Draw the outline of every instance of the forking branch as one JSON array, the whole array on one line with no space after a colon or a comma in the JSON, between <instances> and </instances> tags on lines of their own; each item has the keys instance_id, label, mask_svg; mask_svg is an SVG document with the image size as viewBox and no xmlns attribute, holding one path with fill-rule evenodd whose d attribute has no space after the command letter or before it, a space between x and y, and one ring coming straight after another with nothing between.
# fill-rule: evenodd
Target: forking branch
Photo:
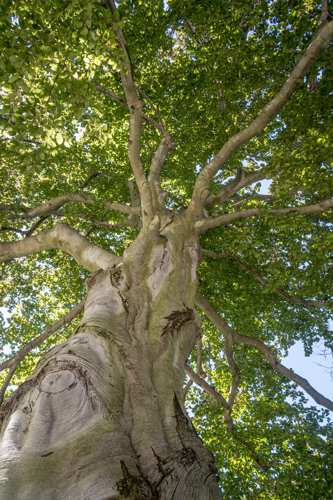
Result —
<instances>
[{"instance_id":1,"label":"forking branch","mask_svg":"<svg viewBox=\"0 0 333 500\"><path fill-rule=\"evenodd\" d=\"M136 89L141 95L149 104L151 108L156 114L158 118L159 124L163 132L163 136L166 140L167 141L172 142L172 138L170 134L166 131L160 112L154 105L147 95L137 86L135 86Z\"/></svg>"},{"instance_id":2,"label":"forking branch","mask_svg":"<svg viewBox=\"0 0 333 500\"><path fill-rule=\"evenodd\" d=\"M159 111L153 104L143 91L136 86L135 88L149 103L151 107L156 113L159 119L159 123L150 117L142 114L142 119L157 129L164 138L158 147L152 159L149 175L149 183L152 194L152 201L154 206L164 206L165 199L168 194L161 188L160 181L160 175L161 169L170 150L175 149L176 145L173 141L171 136L165 129L164 124ZM99 84L95 83L96 90L101 93L121 103L129 110L129 107L126 100Z\"/></svg>"},{"instance_id":3,"label":"forking branch","mask_svg":"<svg viewBox=\"0 0 333 500\"><path fill-rule=\"evenodd\" d=\"M202 388L203 388L206 393L210 395L213 399L215 399L217 403L222 405L226 409L231 411L231 406L218 392L203 379L197 374L195 372L190 366L186 364L185 367L185 371L187 375L191 378L191 380Z\"/></svg>"},{"instance_id":4,"label":"forking branch","mask_svg":"<svg viewBox=\"0 0 333 500\"><path fill-rule=\"evenodd\" d=\"M207 218L201 219L195 223L195 227L201 232L206 231L206 230L244 218L265 216L274 214L281 216L292 212L296 215L305 215L319 213L333 207L333 199L328 199L313 205L272 209L260 209L258 208L248 209L227 214L224 214L214 218Z\"/></svg>"},{"instance_id":5,"label":"forking branch","mask_svg":"<svg viewBox=\"0 0 333 500\"><path fill-rule=\"evenodd\" d=\"M319 404L333 411L333 402L318 392L309 384L307 380L287 368L277 360L268 346L258 339L239 334L229 326L227 322L221 317L207 299L206 299L197 291L196 293L195 302L198 307L203 311L208 318L219 330L231 344L237 343L241 343L253 346L262 352L273 369L280 373L292 381L297 383L301 387Z\"/></svg>"},{"instance_id":6,"label":"forking branch","mask_svg":"<svg viewBox=\"0 0 333 500\"><path fill-rule=\"evenodd\" d=\"M231 369L233 379L231 385L227 402L221 394L216 391L216 389L209 384L194 371L189 365L185 364L185 371L190 379L183 390L183 397L185 398L188 390L191 386L194 383L199 386L220 405L224 407L224 422L227 426L230 433L233 439L249 450L251 457L262 471L266 472L277 461L272 461L267 464L263 464L260 458L253 450L253 446L248 442L243 440L238 437L236 431L231 414L233 405L237 394L237 390L240 382L239 370L233 358L232 351L232 343L226 339L226 352L228 363Z\"/></svg>"},{"instance_id":7,"label":"forking branch","mask_svg":"<svg viewBox=\"0 0 333 500\"><path fill-rule=\"evenodd\" d=\"M225 164L233 153L243 144L248 141L264 129L278 111L283 107L294 92L302 80L308 73L319 57L333 39L333 22L328 22L320 27L316 35L292 71L289 77L276 96L266 105L258 116L249 126L230 138L216 155L201 171L196 181L189 208L192 211L198 214L202 213L202 209L209 195L211 182L214 176Z\"/></svg>"},{"instance_id":8,"label":"forking branch","mask_svg":"<svg viewBox=\"0 0 333 500\"><path fill-rule=\"evenodd\" d=\"M263 169L257 171L246 173L243 168L239 168L236 177L230 181L226 184L222 186L217 196L208 198L205 203L205 206L209 207L213 207L221 204L226 200L230 198L233 194L242 189L256 182L269 178Z\"/></svg>"},{"instance_id":9,"label":"forking branch","mask_svg":"<svg viewBox=\"0 0 333 500\"><path fill-rule=\"evenodd\" d=\"M129 111L129 107L126 100L122 97L107 89L99 83L95 82L94 81L96 91L120 103ZM147 124L151 125L157 129L160 134L164 137L165 132L161 124L152 118L144 114L142 114L142 118Z\"/></svg>"},{"instance_id":10,"label":"forking branch","mask_svg":"<svg viewBox=\"0 0 333 500\"><path fill-rule=\"evenodd\" d=\"M122 83L126 98L126 101L130 111L130 131L128 143L128 153L131 166L141 195L143 214L143 224L148 216L149 222L153 214L152 195L148 181L145 175L140 156L142 118L143 101L139 101L136 91L133 76L130 56L124 36L121 28L118 27L115 31L118 38L118 45L123 51L125 57L128 62L128 70L126 74L123 70L120 71ZM104 3L113 15L117 10L113 0L105 0Z\"/></svg>"}]
</instances>

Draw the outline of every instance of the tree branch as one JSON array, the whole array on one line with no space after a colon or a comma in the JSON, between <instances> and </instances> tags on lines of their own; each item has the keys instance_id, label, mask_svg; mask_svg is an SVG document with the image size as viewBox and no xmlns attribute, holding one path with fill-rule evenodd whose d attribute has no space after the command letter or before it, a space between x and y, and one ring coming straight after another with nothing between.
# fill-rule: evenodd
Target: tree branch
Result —
<instances>
[{"instance_id":1,"label":"tree branch","mask_svg":"<svg viewBox=\"0 0 333 500\"><path fill-rule=\"evenodd\" d=\"M194 371L189 365L185 364L185 370L186 374L190 377L193 382L198 385L208 394L217 401L217 403L222 405L225 409L231 410L231 407L229 403L211 386L203 379L198 375L194 372Z\"/></svg>"},{"instance_id":2,"label":"tree branch","mask_svg":"<svg viewBox=\"0 0 333 500\"><path fill-rule=\"evenodd\" d=\"M94 82L95 83L95 87L98 92L122 104L129 112L129 107L127 103L126 99L125 99L102 86L101 84ZM147 124L151 125L157 129L160 134L164 137L164 130L162 126L152 118L143 114L142 113L142 118Z\"/></svg>"},{"instance_id":3,"label":"tree branch","mask_svg":"<svg viewBox=\"0 0 333 500\"><path fill-rule=\"evenodd\" d=\"M114 30L118 38L118 45L123 50L125 58L128 62L128 71L126 74L122 69L120 72L122 83L130 113L130 131L128 143L128 153L131 166L141 195L142 206L143 210L143 222L148 215L149 222L153 214L152 197L151 190L142 165L140 155L141 137L142 115L143 101L139 101L136 91L134 81L130 56L126 42L121 28ZM117 11L114 0L104 0L105 4L113 14Z\"/></svg>"},{"instance_id":4,"label":"tree branch","mask_svg":"<svg viewBox=\"0 0 333 500\"><path fill-rule=\"evenodd\" d=\"M3 226L0 227L0 231L10 231L19 233L26 236L27 237L31 236L36 229L49 217L47 216L43 216L45 217L41 217L37 222L35 222L29 230L23 230L11 227Z\"/></svg>"},{"instance_id":5,"label":"tree branch","mask_svg":"<svg viewBox=\"0 0 333 500\"><path fill-rule=\"evenodd\" d=\"M100 173L96 170L95 169L89 177L88 175L88 177L80 186L81 189L84 189L92 179L100 175Z\"/></svg>"},{"instance_id":6,"label":"tree branch","mask_svg":"<svg viewBox=\"0 0 333 500\"><path fill-rule=\"evenodd\" d=\"M197 341L197 372L200 377L206 378L206 376L207 376L202 367L202 337L200 337Z\"/></svg>"},{"instance_id":7,"label":"tree branch","mask_svg":"<svg viewBox=\"0 0 333 500\"><path fill-rule=\"evenodd\" d=\"M130 220L126 220L128 221L123 223L110 224L105 221L101 221L96 219L91 220L93 221L94 225L98 227L102 227L110 230L122 228L132 227L133 225Z\"/></svg>"},{"instance_id":8,"label":"tree branch","mask_svg":"<svg viewBox=\"0 0 333 500\"><path fill-rule=\"evenodd\" d=\"M8 386L19 364L19 361L17 361L13 363L0 389L0 409L3 402L3 399L6 392Z\"/></svg>"},{"instance_id":9,"label":"tree branch","mask_svg":"<svg viewBox=\"0 0 333 500\"><path fill-rule=\"evenodd\" d=\"M237 390L239 383L239 370L233 359L230 364L234 376L235 372L235 377L231 385L227 401L211 386L207 382L197 375L189 365L185 364L185 371L190 378L190 381L188 382L183 390L184 400L188 390L192 384L189 382L196 383L198 385L219 404L224 407L224 423L227 424L228 429L233 439L241 444L249 450L251 456L260 469L265 472L277 461L271 461L268 465L262 464L261 460L254 452L251 444L238 438L235 432L235 427L231 416L232 408L237 392ZM230 362L230 354L232 358L231 343L229 343L227 350L227 356Z\"/></svg>"},{"instance_id":10,"label":"tree branch","mask_svg":"<svg viewBox=\"0 0 333 500\"><path fill-rule=\"evenodd\" d=\"M0 229L0 231L10 231L22 234L23 235L24 235L28 232L23 230L22 230L9 226L1 226Z\"/></svg>"},{"instance_id":11,"label":"tree branch","mask_svg":"<svg viewBox=\"0 0 333 500\"><path fill-rule=\"evenodd\" d=\"M248 141L264 129L274 116L286 103L322 53L333 39L333 22L329 22L322 26L291 73L289 77L278 93L264 108L255 120L247 127L232 137L228 141L217 154L202 170L197 178L189 208L197 213L201 212L203 206L208 196L210 187L211 180L218 171L228 160L234 151L235 151L244 143Z\"/></svg>"},{"instance_id":12,"label":"tree branch","mask_svg":"<svg viewBox=\"0 0 333 500\"><path fill-rule=\"evenodd\" d=\"M25 213L20 217L23 219L31 219L36 217L44 213L48 212L57 211L64 203L73 202L79 202L91 204L94 204L95 202L100 203L107 207L108 209L117 211L128 214L140 214L141 211L139 207L133 207L125 205L119 203L113 202L94 200L87 195L83 194L70 193L63 195L54 198L33 208L24 207ZM10 208L9 204L5 210L13 210L17 211L17 208ZM16 216L9 216L8 219L12 219Z\"/></svg>"},{"instance_id":13,"label":"tree branch","mask_svg":"<svg viewBox=\"0 0 333 500\"><path fill-rule=\"evenodd\" d=\"M230 327L224 319L220 316L209 302L197 290L195 298L195 302L210 320L232 344L237 343L241 343L253 346L260 350L262 352L273 369L277 371L292 381L297 383L301 387L319 404L333 411L333 402L326 398L312 387L307 380L285 367L276 359L268 346L259 340L254 338L239 334Z\"/></svg>"},{"instance_id":14,"label":"tree branch","mask_svg":"<svg viewBox=\"0 0 333 500\"><path fill-rule=\"evenodd\" d=\"M261 461L257 455L253 452L252 447L247 441L243 441L235 435L235 429L231 415L232 406L229 402L229 398L231 401L236 396L235 391L236 385L233 386L229 394L227 402L212 386L210 386L207 382L197 375L189 365L185 364L185 371L191 380L188 382L183 390L184 399L189 388L192 384L188 383L191 381L198 385L219 404L224 407L224 423L226 423L229 431L234 440L240 443L244 446L249 450L251 456L262 471L265 472L277 461L272 461L267 465L263 465Z\"/></svg>"},{"instance_id":15,"label":"tree branch","mask_svg":"<svg viewBox=\"0 0 333 500\"><path fill-rule=\"evenodd\" d=\"M195 223L195 227L199 229L202 232L212 228L244 218L253 217L266 216L270 214L282 215L293 212L297 215L306 215L321 212L333 207L333 199L328 199L314 205L274 209L264 209L254 208L227 214L224 214L214 218L205 218L201 219Z\"/></svg>"},{"instance_id":16,"label":"tree branch","mask_svg":"<svg viewBox=\"0 0 333 500\"><path fill-rule=\"evenodd\" d=\"M195 30L190 20L185 19L185 22L189 29L192 36L195 40L198 43L202 46L204 45L202 41L199 37L196 36Z\"/></svg>"},{"instance_id":17,"label":"tree branch","mask_svg":"<svg viewBox=\"0 0 333 500\"><path fill-rule=\"evenodd\" d=\"M121 262L121 258L111 253L88 241L76 231L61 223L57 223L52 229L39 233L35 236L31 236L22 240L11 242L4 242L0 243L0 263L16 258L52 249L59 249L73 256L77 262L91 272L101 269L113 268Z\"/></svg>"},{"instance_id":18,"label":"tree branch","mask_svg":"<svg viewBox=\"0 0 333 500\"><path fill-rule=\"evenodd\" d=\"M211 256L213 258L223 258L227 257L233 260L243 269L247 272L252 274L261 284L262 286L266 286L268 283L266 279L257 272L251 269L235 255L231 253L217 253L210 250L201 249L202 254ZM307 306L333 307L329 302L325 302L314 300L306 300L292 297L292 296L278 288L275 288L274 291L279 295L289 302L297 303Z\"/></svg>"},{"instance_id":19,"label":"tree branch","mask_svg":"<svg viewBox=\"0 0 333 500\"><path fill-rule=\"evenodd\" d=\"M170 150L175 148L174 142L166 140L162 140L155 153L152 159L148 178L152 193L153 204L155 207L164 208L165 203L168 193L162 189L160 182L160 173L163 166L166 158Z\"/></svg>"},{"instance_id":20,"label":"tree branch","mask_svg":"<svg viewBox=\"0 0 333 500\"><path fill-rule=\"evenodd\" d=\"M329 14L328 9L328 4L327 0L321 0L321 13L319 21L319 26L320 26L329 19L332 20L333 18L333 16Z\"/></svg>"},{"instance_id":21,"label":"tree branch","mask_svg":"<svg viewBox=\"0 0 333 500\"><path fill-rule=\"evenodd\" d=\"M39 220L34 223L28 231L26 231L26 235L25 236L26 238L30 236L41 226L44 221L48 219L48 216L44 216L39 219Z\"/></svg>"},{"instance_id":22,"label":"tree branch","mask_svg":"<svg viewBox=\"0 0 333 500\"><path fill-rule=\"evenodd\" d=\"M187 394L188 391L193 384L193 380L191 379L190 378L183 389L183 397L184 401L185 401Z\"/></svg>"},{"instance_id":23,"label":"tree branch","mask_svg":"<svg viewBox=\"0 0 333 500\"><path fill-rule=\"evenodd\" d=\"M266 173L263 170L247 173L244 172L243 168L239 168L237 174L234 179L228 182L226 185L222 186L219 192L216 197L210 197L205 201L205 206L212 207L216 205L221 205L224 201L228 199L235 193L241 189L261 180L268 178Z\"/></svg>"},{"instance_id":24,"label":"tree branch","mask_svg":"<svg viewBox=\"0 0 333 500\"><path fill-rule=\"evenodd\" d=\"M149 104L151 108L156 114L158 118L159 124L163 133L162 134L166 141L170 142L171 143L172 142L172 138L170 134L166 131L163 120L162 120L160 112L154 105L147 95L137 86L135 86L136 89ZM144 120L144 115L143 118Z\"/></svg>"},{"instance_id":25,"label":"tree branch","mask_svg":"<svg viewBox=\"0 0 333 500\"><path fill-rule=\"evenodd\" d=\"M102 227L110 230L115 229L121 228L134 227L135 225L131 219L133 217L133 213L127 218L126 218L124 222L112 224L109 224L109 222L103 220L99 220L92 217L84 213L70 212L70 216L76 218L90 221L94 223L94 228L98 227ZM67 214L64 212L56 210L53 210L49 212L51 215L55 215L61 218L65 217ZM27 231L19 231L23 234L26 234L26 237L30 235L28 234L31 230ZM31 229L35 226L39 225L41 222L41 218ZM43 217L44 220L49 217ZM135 215L136 218L137 216L140 220L139 216Z\"/></svg>"},{"instance_id":26,"label":"tree branch","mask_svg":"<svg viewBox=\"0 0 333 500\"><path fill-rule=\"evenodd\" d=\"M7 360L0 364L0 372L7 368L10 368L14 365L18 366L18 363L22 361L26 354L46 340L49 337L63 326L69 323L78 316L83 309L86 299L84 298L81 302L59 320L49 327L41 334L18 351L11 359Z\"/></svg>"},{"instance_id":27,"label":"tree branch","mask_svg":"<svg viewBox=\"0 0 333 500\"><path fill-rule=\"evenodd\" d=\"M101 85L100 83L93 81L94 82L96 91L120 103L129 111L129 107L127 103L126 99L118 95Z\"/></svg>"},{"instance_id":28,"label":"tree branch","mask_svg":"<svg viewBox=\"0 0 333 500\"><path fill-rule=\"evenodd\" d=\"M235 401L237 394L238 388L240 384L240 372L238 367L235 361L233 356L232 343L230 339L226 337L225 341L226 347L225 349L227 361L231 370L232 376L232 381L229 392L227 401L230 405L232 407Z\"/></svg>"}]
</instances>

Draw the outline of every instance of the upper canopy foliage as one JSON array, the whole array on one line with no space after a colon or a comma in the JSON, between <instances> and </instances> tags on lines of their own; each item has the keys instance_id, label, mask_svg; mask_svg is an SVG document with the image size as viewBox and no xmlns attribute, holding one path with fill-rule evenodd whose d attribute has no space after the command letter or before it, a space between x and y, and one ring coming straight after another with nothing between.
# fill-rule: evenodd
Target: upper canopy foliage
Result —
<instances>
[{"instance_id":1,"label":"upper canopy foliage","mask_svg":"<svg viewBox=\"0 0 333 500\"><path fill-rule=\"evenodd\" d=\"M129 215L123 205L139 207L137 184L128 156L129 112L121 78L132 73L139 97L144 101L140 157L146 176L162 136L171 146L161 172L161 187L169 193L166 208L178 212L188 208L198 174L230 138L249 126L268 102L276 96L317 33L323 32L331 22L325 2L305 1L219 0L187 1L130 0L119 3L117 12L108 7L113 2L98 0L2 0L0 7L0 74L2 86L0 118L1 192L0 221L2 242L11 242L50 229L60 220L97 245L120 256L140 230L138 211ZM310 354L314 343L322 339L326 349L333 350L333 333L328 326L332 315L332 212L333 170L332 165L333 131L332 103L333 87L332 45L328 46L301 80L284 106L279 108L265 127L236 149L215 174L205 209L205 220L213 221L199 237L204 257L199 269L200 291L237 333L262 340L279 359L295 341L302 340L306 354ZM192 386L187 396L198 430L216 456L225 498L330 499L332 488L333 427L324 420L329 411L305 407L305 399L296 386L270 367L260 352L248 345L236 344L233 355L241 376L233 412L234 436L223 423L223 410L206 395ZM72 257L58 249L5 262L1 272L0 291L3 304L11 315L2 325L1 346L11 344L11 351L1 354L4 361L78 303L85 294L84 279L89 273ZM226 399L233 379L225 352L225 337L206 319L203 326L203 368L211 382ZM43 352L72 333L75 325L49 339L23 359L11 383L19 385L31 371ZM62 195L77 193L88 196L85 204L73 199L28 213L33 208ZM303 213L292 211L283 215L268 210L315 205L319 208ZM261 211L227 220L220 216L250 209ZM259 196L260 180L271 179L269 195ZM127 55L119 42L121 28L129 51ZM198 353L194 351L188 363L195 367Z\"/></svg>"}]
</instances>

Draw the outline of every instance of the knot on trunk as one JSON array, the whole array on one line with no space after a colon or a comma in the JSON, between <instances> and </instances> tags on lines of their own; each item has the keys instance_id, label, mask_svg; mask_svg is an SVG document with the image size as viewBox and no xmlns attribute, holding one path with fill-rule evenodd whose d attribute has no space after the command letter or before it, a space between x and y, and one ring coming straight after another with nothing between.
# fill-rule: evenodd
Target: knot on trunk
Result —
<instances>
[{"instance_id":1,"label":"knot on trunk","mask_svg":"<svg viewBox=\"0 0 333 500\"><path fill-rule=\"evenodd\" d=\"M98 270L87 277L85 281L85 284L87 292L93 287L96 282L97 276L99 274L104 271L102 270L104 269L100 269Z\"/></svg>"},{"instance_id":2,"label":"knot on trunk","mask_svg":"<svg viewBox=\"0 0 333 500\"><path fill-rule=\"evenodd\" d=\"M153 498L152 490L148 482L141 476L135 476L130 473L126 464L122 459L120 462L123 475L123 479L119 480L116 485L118 491L120 495L126 497L126 499L141 500L148 500Z\"/></svg>"},{"instance_id":3,"label":"knot on trunk","mask_svg":"<svg viewBox=\"0 0 333 500\"><path fill-rule=\"evenodd\" d=\"M195 315L193 309L189 308L184 303L184 309L182 310L173 311L169 316L163 318L167 320L167 324L164 327L161 336L162 336L170 332L173 336L175 332L178 334L181 328L188 322L195 320Z\"/></svg>"}]
</instances>

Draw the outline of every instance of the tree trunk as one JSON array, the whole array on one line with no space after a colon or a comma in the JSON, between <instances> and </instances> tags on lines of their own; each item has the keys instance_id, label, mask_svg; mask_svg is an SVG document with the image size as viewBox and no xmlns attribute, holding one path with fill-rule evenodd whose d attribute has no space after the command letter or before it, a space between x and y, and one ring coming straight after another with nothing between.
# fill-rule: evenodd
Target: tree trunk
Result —
<instances>
[{"instance_id":1,"label":"tree trunk","mask_svg":"<svg viewBox=\"0 0 333 500\"><path fill-rule=\"evenodd\" d=\"M50 350L41 360L32 374L4 403L1 410L2 426L0 484L0 499L5 500L75 500L148 499L216 500L221 498L212 455L203 446L186 413L182 397L185 363L200 332L199 322L193 309L198 257L196 241L186 240L186 227L177 224L176 232L171 221L163 226L157 216L124 253L123 264L112 269L97 271L86 280L88 292L84 316L77 330L68 341Z\"/></svg>"}]
</instances>

